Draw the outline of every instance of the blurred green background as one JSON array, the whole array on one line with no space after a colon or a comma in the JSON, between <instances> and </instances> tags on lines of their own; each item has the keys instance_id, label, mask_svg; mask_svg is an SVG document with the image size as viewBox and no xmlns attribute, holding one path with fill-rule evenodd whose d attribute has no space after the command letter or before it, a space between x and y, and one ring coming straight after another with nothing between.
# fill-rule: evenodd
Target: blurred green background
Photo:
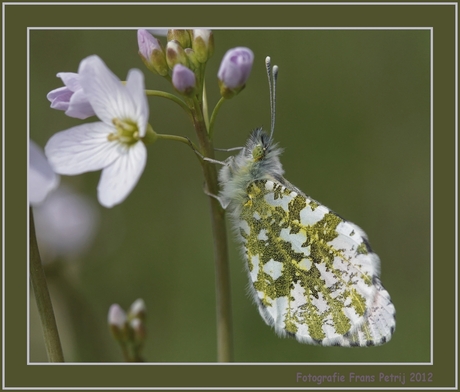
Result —
<instances>
[{"instance_id":1,"label":"blurred green background","mask_svg":"<svg viewBox=\"0 0 460 392\"><path fill-rule=\"evenodd\" d=\"M421 362L430 360L430 39L429 31L397 30L215 30L215 52L207 67L207 86L210 108L219 100L216 74L224 51L236 46L248 46L254 51L255 61L250 79L241 93L223 105L216 122L215 146L225 148L243 145L251 129L260 126L269 127L269 101L264 59L267 54L280 67L275 138L285 150L282 159L287 179L312 197L363 228L382 261L382 281L390 293L397 310L397 326L392 341L384 346L364 349L328 348L303 345L292 339L281 339L263 322L246 291L248 280L238 248L229 229L235 362ZM107 330L107 312L113 302L126 309L139 297L146 302L148 339L143 353L149 362L214 362L216 357L215 290L209 210L200 168L192 151L182 144L169 141L161 141L149 146L147 166L137 186L124 203L111 209L100 207L98 233L90 248L78 258L47 262L46 266L66 361L100 362L122 361L121 352ZM167 82L146 70L137 53L136 30L103 30L53 31L31 31L30 56L30 100L31 138L43 147L52 134L82 122L50 108L45 95L62 84L55 74L62 71L76 72L81 58L97 53L123 81L130 68L140 68L146 76L146 88L173 91ZM156 97L150 97L150 123L157 132L194 137L194 132L187 118L175 103ZM30 361L47 361L34 300L31 294ZM62 178L61 182L88 196L97 204L96 189L100 172ZM229 154L218 152L216 157L223 159Z\"/></svg>"}]
</instances>

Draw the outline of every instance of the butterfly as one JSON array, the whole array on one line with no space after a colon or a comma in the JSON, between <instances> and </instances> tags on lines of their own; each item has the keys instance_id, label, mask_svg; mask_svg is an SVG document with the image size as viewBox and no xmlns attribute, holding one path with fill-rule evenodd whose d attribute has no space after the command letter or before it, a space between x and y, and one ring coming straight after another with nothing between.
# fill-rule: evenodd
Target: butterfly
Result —
<instances>
[{"instance_id":1,"label":"butterfly","mask_svg":"<svg viewBox=\"0 0 460 392\"><path fill-rule=\"evenodd\" d=\"M264 321L275 329L279 336L294 336L299 342L327 346L370 346L384 344L390 340L395 329L395 308L388 293L380 281L380 259L371 249L367 236L363 230L308 196L283 177L284 172L279 158L282 151L273 141L275 114L276 83L278 72L278 66L271 68L269 56L266 65L270 88L271 128L270 136L261 128L256 128L238 154L227 159L219 173L221 190L217 198L228 212L241 243L250 282L249 291Z\"/></svg>"}]
</instances>

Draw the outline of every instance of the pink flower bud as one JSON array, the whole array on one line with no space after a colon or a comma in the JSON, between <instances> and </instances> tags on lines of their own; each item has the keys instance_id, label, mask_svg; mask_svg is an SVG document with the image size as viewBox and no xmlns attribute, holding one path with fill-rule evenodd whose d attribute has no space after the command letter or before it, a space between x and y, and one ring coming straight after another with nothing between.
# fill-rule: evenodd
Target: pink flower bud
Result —
<instances>
[{"instance_id":1,"label":"pink flower bud","mask_svg":"<svg viewBox=\"0 0 460 392\"><path fill-rule=\"evenodd\" d=\"M196 85L196 81L195 74L188 68L180 64L176 64L173 69L172 76L172 83L176 90L182 94L189 96L193 94Z\"/></svg>"},{"instance_id":2,"label":"pink flower bud","mask_svg":"<svg viewBox=\"0 0 460 392\"><path fill-rule=\"evenodd\" d=\"M110 307L108 315L108 321L109 325L117 327L121 329L124 327L127 320L126 314L122 308L117 304L112 304Z\"/></svg>"},{"instance_id":3,"label":"pink flower bud","mask_svg":"<svg viewBox=\"0 0 460 392\"><path fill-rule=\"evenodd\" d=\"M108 316L108 320L109 328L115 340L122 342L126 340L128 332L127 325L127 318L126 314L122 308L117 304L112 304L109 310Z\"/></svg>"},{"instance_id":4,"label":"pink flower bud","mask_svg":"<svg viewBox=\"0 0 460 392\"><path fill-rule=\"evenodd\" d=\"M237 47L227 51L222 60L218 73L218 78L220 82L221 93L225 98L229 98L240 91L244 87L252 68L254 57L253 53L249 48L243 47Z\"/></svg>"},{"instance_id":5,"label":"pink flower bud","mask_svg":"<svg viewBox=\"0 0 460 392\"><path fill-rule=\"evenodd\" d=\"M144 29L140 29L138 32L138 38L139 54L144 63L152 72L157 73L163 76L167 75L169 71L168 67L166 63L166 59L164 50L159 40L151 35L148 31Z\"/></svg>"}]
</instances>

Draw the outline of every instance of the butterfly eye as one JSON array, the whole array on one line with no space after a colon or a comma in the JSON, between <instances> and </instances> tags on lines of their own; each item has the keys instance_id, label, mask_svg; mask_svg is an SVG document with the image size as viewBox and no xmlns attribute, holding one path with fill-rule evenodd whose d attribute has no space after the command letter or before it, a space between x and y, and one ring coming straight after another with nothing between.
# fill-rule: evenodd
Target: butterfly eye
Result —
<instances>
[{"instance_id":1,"label":"butterfly eye","mask_svg":"<svg viewBox=\"0 0 460 392\"><path fill-rule=\"evenodd\" d=\"M255 161L259 161L263 159L265 155L265 150L261 145L257 145L253 150L252 153L254 160Z\"/></svg>"}]
</instances>

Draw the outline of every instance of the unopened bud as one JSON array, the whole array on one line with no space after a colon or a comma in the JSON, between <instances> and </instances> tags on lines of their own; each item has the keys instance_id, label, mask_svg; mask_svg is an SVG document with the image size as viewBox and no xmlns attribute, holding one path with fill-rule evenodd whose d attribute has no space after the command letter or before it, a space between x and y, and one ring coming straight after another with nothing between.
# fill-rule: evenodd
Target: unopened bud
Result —
<instances>
[{"instance_id":1,"label":"unopened bud","mask_svg":"<svg viewBox=\"0 0 460 392\"><path fill-rule=\"evenodd\" d=\"M139 318L135 318L130 321L130 328L132 331L133 335L133 339L136 344L142 344L144 341L146 337L146 330L144 322L140 319Z\"/></svg>"},{"instance_id":2,"label":"unopened bud","mask_svg":"<svg viewBox=\"0 0 460 392\"><path fill-rule=\"evenodd\" d=\"M126 331L126 325L127 319L126 314L122 308L117 304L112 304L109 310L108 317L108 322L110 330L116 340L124 340Z\"/></svg>"},{"instance_id":3,"label":"unopened bud","mask_svg":"<svg viewBox=\"0 0 460 392\"><path fill-rule=\"evenodd\" d=\"M151 35L147 30L141 29L138 32L138 38L139 54L144 63L148 69L155 73L159 74L162 76L168 75L169 71L166 60L166 56L163 48L159 40Z\"/></svg>"},{"instance_id":4,"label":"unopened bud","mask_svg":"<svg viewBox=\"0 0 460 392\"><path fill-rule=\"evenodd\" d=\"M144 300L140 298L135 301L134 301L130 307L129 313L129 317L132 318L138 318L142 320L145 320L146 316L146 308Z\"/></svg>"},{"instance_id":5,"label":"unopened bud","mask_svg":"<svg viewBox=\"0 0 460 392\"><path fill-rule=\"evenodd\" d=\"M170 29L167 34L167 40L170 41L174 40L178 42L181 46L183 49L190 47L191 45L190 35L188 30Z\"/></svg>"},{"instance_id":6,"label":"unopened bud","mask_svg":"<svg viewBox=\"0 0 460 392\"><path fill-rule=\"evenodd\" d=\"M191 48L187 48L184 50L186 54L189 61L189 65L192 70L195 71L199 69L200 69L200 64L196 56L196 53Z\"/></svg>"},{"instance_id":7,"label":"unopened bud","mask_svg":"<svg viewBox=\"0 0 460 392\"><path fill-rule=\"evenodd\" d=\"M180 93L187 96L192 96L195 90L196 84L196 78L194 73L188 68L180 64L174 66L172 74L172 83L175 89Z\"/></svg>"},{"instance_id":8,"label":"unopened bud","mask_svg":"<svg viewBox=\"0 0 460 392\"><path fill-rule=\"evenodd\" d=\"M173 40L168 42L166 48L166 60L168 65L170 69L173 69L176 64L181 64L188 67L188 60L183 48L177 41Z\"/></svg>"},{"instance_id":9,"label":"unopened bud","mask_svg":"<svg viewBox=\"0 0 460 392\"><path fill-rule=\"evenodd\" d=\"M252 51L248 48L244 47L237 47L227 51L222 60L218 73L219 84L221 95L225 98L230 98L241 91L244 88L252 68L254 56Z\"/></svg>"},{"instance_id":10,"label":"unopened bud","mask_svg":"<svg viewBox=\"0 0 460 392\"><path fill-rule=\"evenodd\" d=\"M214 51L214 39L213 34L211 30L201 29L193 29L192 32L192 49L195 51L197 59L200 63L205 63L212 55Z\"/></svg>"}]
</instances>

